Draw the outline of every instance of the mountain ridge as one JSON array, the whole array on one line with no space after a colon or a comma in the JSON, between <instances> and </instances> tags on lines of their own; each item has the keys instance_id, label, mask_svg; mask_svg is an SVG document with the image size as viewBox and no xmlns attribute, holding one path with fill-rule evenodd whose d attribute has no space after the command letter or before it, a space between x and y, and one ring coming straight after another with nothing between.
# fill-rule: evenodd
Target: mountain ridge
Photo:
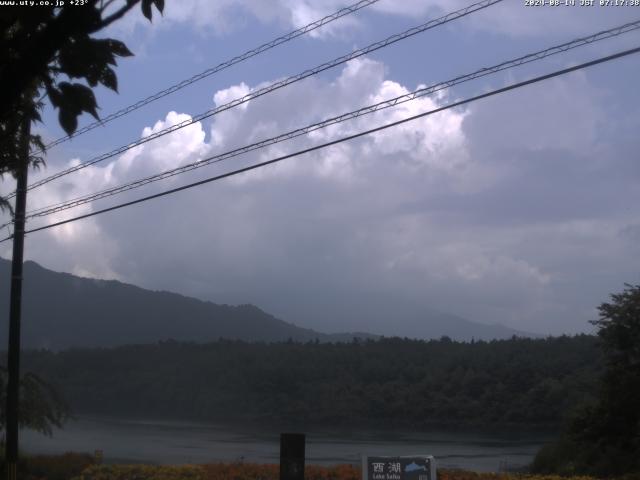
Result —
<instances>
[{"instance_id":1,"label":"mountain ridge","mask_svg":"<svg viewBox=\"0 0 640 480\"><path fill-rule=\"evenodd\" d=\"M251 304L236 305L220 304L168 291L154 291L116 280L106 280L82 277L67 273L52 271L32 261L25 261L24 266L22 348L42 348L56 350L74 347L110 347L119 345L153 343L166 340L207 342L221 338L249 341L277 342L291 340L301 342L312 341L329 342L350 341L355 337L366 339L380 336L364 332L354 332L329 334L302 327L280 319ZM487 326L460 319L475 338L505 338L513 335L528 336L505 327ZM0 311L8 312L9 282L0 282ZM0 274L7 280L10 274L10 261L0 258ZM441 324L432 339L445 335L460 340L459 335L447 335ZM0 345L6 345L8 329L4 326L0 331Z\"/></svg>"}]
</instances>

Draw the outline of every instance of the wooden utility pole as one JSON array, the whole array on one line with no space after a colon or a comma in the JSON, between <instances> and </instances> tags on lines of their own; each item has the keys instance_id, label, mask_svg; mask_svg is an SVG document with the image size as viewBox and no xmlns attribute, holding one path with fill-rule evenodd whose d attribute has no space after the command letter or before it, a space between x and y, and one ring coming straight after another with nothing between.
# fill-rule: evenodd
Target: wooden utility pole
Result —
<instances>
[{"instance_id":1,"label":"wooden utility pole","mask_svg":"<svg viewBox=\"0 0 640 480\"><path fill-rule=\"evenodd\" d=\"M17 169L17 184L15 202L13 244L9 317L8 368L8 378L6 412L6 450L7 476L8 480L17 480L19 417L20 349L20 330L23 262L25 221L30 131L30 119L25 108L22 129L22 148L21 157Z\"/></svg>"}]
</instances>

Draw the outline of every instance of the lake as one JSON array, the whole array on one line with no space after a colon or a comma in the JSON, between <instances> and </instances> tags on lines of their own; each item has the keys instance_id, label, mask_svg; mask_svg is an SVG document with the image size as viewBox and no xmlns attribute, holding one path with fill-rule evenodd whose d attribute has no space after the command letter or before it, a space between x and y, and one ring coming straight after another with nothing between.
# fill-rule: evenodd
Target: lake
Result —
<instances>
[{"instance_id":1,"label":"lake","mask_svg":"<svg viewBox=\"0 0 640 480\"><path fill-rule=\"evenodd\" d=\"M212 424L169 421L132 420L104 417L81 416L66 424L64 429L55 431L52 439L26 430L21 433L21 450L31 453L62 453L69 451L92 453L102 449L105 463L139 462L161 464L204 463L238 461L262 463L279 463L279 431ZM438 466L488 472L520 467L529 464L539 448L552 439L550 435L513 432L505 433L487 433L438 430L421 432L379 431L356 429L334 429L319 431L306 431L306 464L328 465L345 463L360 464L362 454L375 455L401 455L424 454L434 455Z\"/></svg>"}]
</instances>

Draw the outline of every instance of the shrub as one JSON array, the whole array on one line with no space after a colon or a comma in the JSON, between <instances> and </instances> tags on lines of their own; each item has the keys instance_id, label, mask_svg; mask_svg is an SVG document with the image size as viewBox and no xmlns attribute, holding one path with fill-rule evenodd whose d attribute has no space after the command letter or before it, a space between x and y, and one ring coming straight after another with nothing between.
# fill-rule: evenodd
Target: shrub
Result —
<instances>
[{"instance_id":1,"label":"shrub","mask_svg":"<svg viewBox=\"0 0 640 480\"><path fill-rule=\"evenodd\" d=\"M72 480L204 480L203 469L198 466L161 466L139 465L92 465Z\"/></svg>"},{"instance_id":2,"label":"shrub","mask_svg":"<svg viewBox=\"0 0 640 480\"><path fill-rule=\"evenodd\" d=\"M68 452L62 455L29 455L21 456L18 465L19 478L26 480L67 480L82 473L86 469L94 463L94 457L88 454L76 453ZM3 456L0 460L0 478L4 478L6 471L6 464Z\"/></svg>"},{"instance_id":3,"label":"shrub","mask_svg":"<svg viewBox=\"0 0 640 480\"><path fill-rule=\"evenodd\" d=\"M279 480L279 466L274 464L237 463L233 464L219 463L201 466L205 473L204 480ZM351 465L340 465L329 467L310 465L305 467L305 480L360 480L360 469Z\"/></svg>"}]
</instances>

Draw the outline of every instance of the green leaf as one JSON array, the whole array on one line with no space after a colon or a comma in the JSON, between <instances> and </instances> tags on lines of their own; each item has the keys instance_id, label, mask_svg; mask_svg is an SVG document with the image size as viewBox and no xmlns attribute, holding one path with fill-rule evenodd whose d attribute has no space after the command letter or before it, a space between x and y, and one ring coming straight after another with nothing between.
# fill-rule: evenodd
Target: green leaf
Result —
<instances>
[{"instance_id":1,"label":"green leaf","mask_svg":"<svg viewBox=\"0 0 640 480\"><path fill-rule=\"evenodd\" d=\"M151 6L154 0L142 0L141 5L142 12L145 17L150 21L152 21L152 11Z\"/></svg>"},{"instance_id":2,"label":"green leaf","mask_svg":"<svg viewBox=\"0 0 640 480\"><path fill-rule=\"evenodd\" d=\"M99 80L101 84L110 89L116 92L118 91L117 77L114 71L110 67L105 67L101 75Z\"/></svg>"},{"instance_id":3,"label":"green leaf","mask_svg":"<svg viewBox=\"0 0 640 480\"><path fill-rule=\"evenodd\" d=\"M59 107L60 111L59 118L61 124L63 128L69 135L73 133L77 127L77 117L83 112L89 113L99 121L99 117L97 111L97 103L93 91L87 86L80 84L71 84L67 82L61 82L58 86L60 92Z\"/></svg>"},{"instance_id":4,"label":"green leaf","mask_svg":"<svg viewBox=\"0 0 640 480\"><path fill-rule=\"evenodd\" d=\"M85 78L91 86L95 86L99 82L103 72L107 65L116 65L115 55L130 53L124 44L110 39L92 39L87 36L71 39L60 51L58 62L62 71L71 78Z\"/></svg>"},{"instance_id":5,"label":"green leaf","mask_svg":"<svg viewBox=\"0 0 640 480\"><path fill-rule=\"evenodd\" d=\"M93 91L89 88L81 84L72 84L71 86L70 95L73 95L73 100L81 112L84 111L89 113L99 121L99 117L97 113L97 102Z\"/></svg>"},{"instance_id":6,"label":"green leaf","mask_svg":"<svg viewBox=\"0 0 640 480\"><path fill-rule=\"evenodd\" d=\"M77 127L77 118L78 114L74 111L72 111L66 107L60 107L59 116L59 122L62 127L68 135L72 135L75 131Z\"/></svg>"},{"instance_id":7,"label":"green leaf","mask_svg":"<svg viewBox=\"0 0 640 480\"><path fill-rule=\"evenodd\" d=\"M112 53L118 56L125 57L132 56L134 55L123 42L117 40L111 39L105 39Z\"/></svg>"},{"instance_id":8,"label":"green leaf","mask_svg":"<svg viewBox=\"0 0 640 480\"><path fill-rule=\"evenodd\" d=\"M60 106L61 98L61 93L55 86L47 84L45 88L52 105L54 108L58 108Z\"/></svg>"},{"instance_id":9,"label":"green leaf","mask_svg":"<svg viewBox=\"0 0 640 480\"><path fill-rule=\"evenodd\" d=\"M154 3L161 14L163 13L164 7L164 0L154 0Z\"/></svg>"}]
</instances>

